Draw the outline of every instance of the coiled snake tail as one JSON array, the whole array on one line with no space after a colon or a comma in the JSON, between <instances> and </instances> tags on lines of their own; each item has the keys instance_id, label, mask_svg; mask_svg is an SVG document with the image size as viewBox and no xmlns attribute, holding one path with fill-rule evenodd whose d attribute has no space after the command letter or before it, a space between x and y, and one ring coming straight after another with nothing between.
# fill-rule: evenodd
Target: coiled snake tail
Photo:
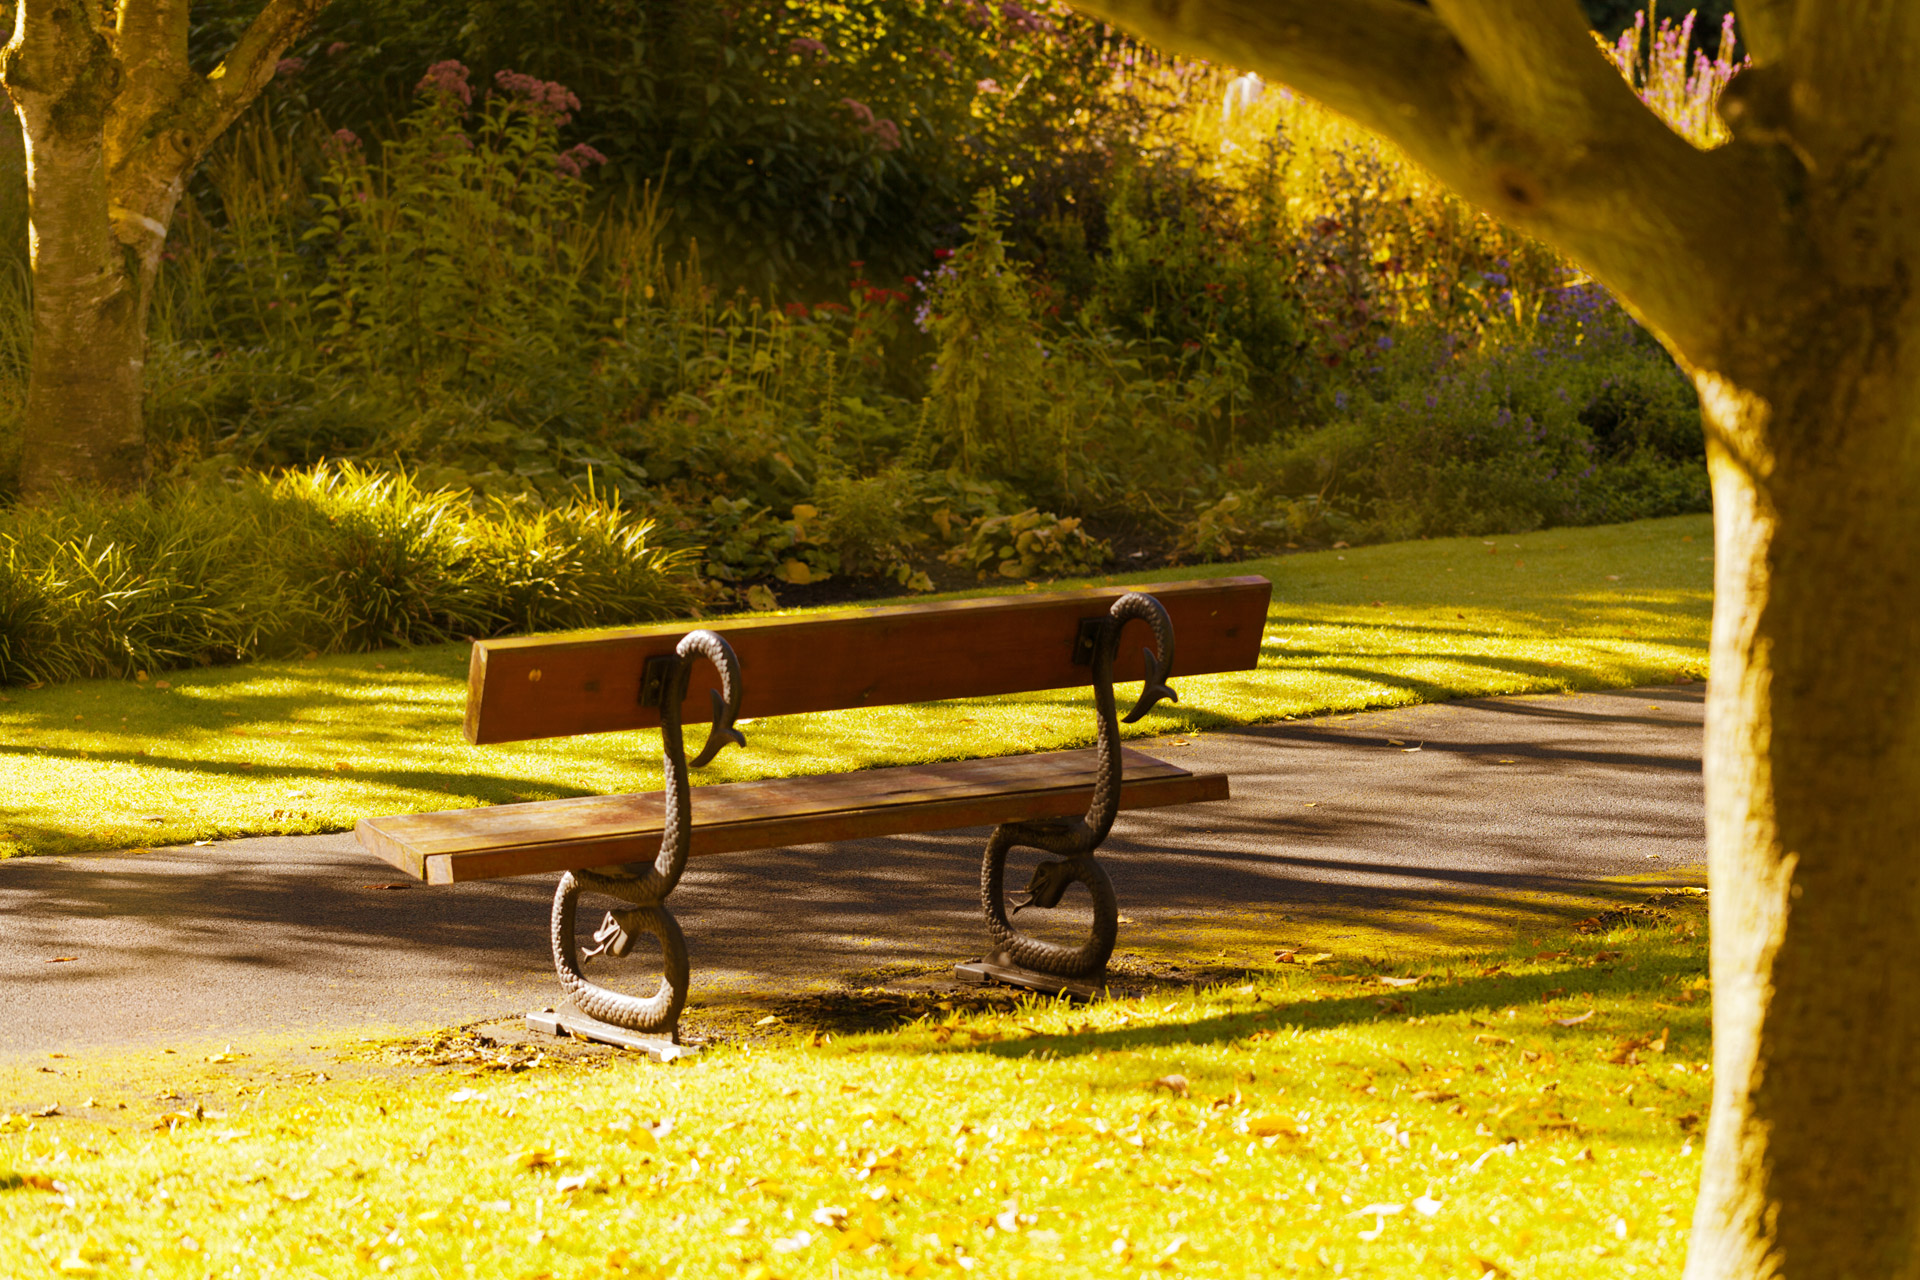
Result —
<instances>
[{"instance_id":1,"label":"coiled snake tail","mask_svg":"<svg viewBox=\"0 0 1920 1280\"><path fill-rule=\"evenodd\" d=\"M563 873L557 887L552 918L552 940L556 974L575 1006L591 1018L640 1032L673 1031L690 990L689 961L682 931L663 903L682 877L690 845L691 821L689 766L704 765L729 743L745 746L745 738L734 725L740 706L741 684L738 660L727 642L714 632L699 629L684 636L675 648L674 661L663 682L659 709L665 779L661 848L654 862ZM626 956L636 934L650 934L661 943L664 972L659 989L649 999L630 996L594 984L582 971L584 962L600 955ZM722 687L713 696L713 724L702 752L689 763L685 749L681 713L694 659L703 657L714 664ZM584 887L631 904L629 909L608 913L589 950L580 951L576 929L578 897Z\"/></svg>"}]
</instances>

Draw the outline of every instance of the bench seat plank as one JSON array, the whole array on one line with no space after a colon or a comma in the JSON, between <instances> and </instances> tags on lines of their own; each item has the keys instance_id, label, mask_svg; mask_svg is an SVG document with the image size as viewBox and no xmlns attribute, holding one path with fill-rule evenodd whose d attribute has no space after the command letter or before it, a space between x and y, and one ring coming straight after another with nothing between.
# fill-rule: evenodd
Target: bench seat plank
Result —
<instances>
[{"instance_id":1,"label":"bench seat plank","mask_svg":"<svg viewBox=\"0 0 1920 1280\"><path fill-rule=\"evenodd\" d=\"M1084 813L1090 801L1097 753L1089 749L694 787L691 856L698 856ZM366 848L414 877L437 884L646 861L656 858L662 838L663 792L622 794L360 820L355 835ZM1227 775L1198 774L1133 750L1123 750L1122 810L1227 799Z\"/></svg>"}]
</instances>

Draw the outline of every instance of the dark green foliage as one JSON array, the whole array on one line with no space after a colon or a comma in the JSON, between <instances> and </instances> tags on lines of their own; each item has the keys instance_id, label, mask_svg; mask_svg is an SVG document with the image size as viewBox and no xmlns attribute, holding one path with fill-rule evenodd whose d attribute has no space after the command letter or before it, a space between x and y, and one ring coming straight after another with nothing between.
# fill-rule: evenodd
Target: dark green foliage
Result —
<instances>
[{"instance_id":1,"label":"dark green foliage","mask_svg":"<svg viewBox=\"0 0 1920 1280\"><path fill-rule=\"evenodd\" d=\"M1664 354L1644 343L1628 342L1571 354L1543 348L1503 350L1455 360L1440 343L1400 353L1371 392L1357 395L1339 420L1251 452L1231 472L1274 493L1316 493L1328 504L1359 516L1357 534L1371 539L1525 531L1551 525L1603 523L1707 509L1708 500L1700 420L1694 397Z\"/></svg>"}]
</instances>

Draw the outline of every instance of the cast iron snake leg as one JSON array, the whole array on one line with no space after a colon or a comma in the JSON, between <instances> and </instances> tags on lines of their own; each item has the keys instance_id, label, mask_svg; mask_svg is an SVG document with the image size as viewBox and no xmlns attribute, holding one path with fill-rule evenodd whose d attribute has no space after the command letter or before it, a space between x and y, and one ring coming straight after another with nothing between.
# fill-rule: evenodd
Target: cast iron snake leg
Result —
<instances>
[{"instance_id":1,"label":"cast iron snake leg","mask_svg":"<svg viewBox=\"0 0 1920 1280\"><path fill-rule=\"evenodd\" d=\"M706 764L728 743L744 744L744 737L733 725L739 709L741 684L737 659L726 641L711 631L691 631L676 647L676 667L664 686L660 714L666 782L661 850L654 862L563 873L557 887L552 916L552 946L557 975L573 1004L584 1014L603 1022L641 1032L675 1032L689 990L689 963L683 933L664 903L684 871L690 840L691 810L688 768ZM603 954L626 956L637 933L651 934L662 946L664 972L659 988L651 998L634 997L596 985L582 973L583 962ZM702 752L690 762L686 758L680 711L694 657L706 657L719 671L722 689L713 695L714 723ZM583 887L630 903L630 909L609 912L595 938L596 946L584 952L579 949L576 922L578 896Z\"/></svg>"},{"instance_id":2,"label":"cast iron snake leg","mask_svg":"<svg viewBox=\"0 0 1920 1280\"><path fill-rule=\"evenodd\" d=\"M1118 910L1112 884L1093 854L1109 833L1117 813L1122 777L1121 748L1113 685L1113 665L1124 624L1137 618L1150 623L1158 651L1145 651L1146 679L1140 698L1124 721L1134 723L1161 700L1178 699L1166 682L1172 670L1174 636L1170 619L1158 601L1142 593L1128 593L1116 601L1104 623L1093 657L1093 678L1098 720L1098 771L1090 808L1084 817L1058 822L1016 822L997 826L986 847L981 874L982 902L990 935L997 947L1019 966L1058 977L1089 978L1103 973L1117 939ZM1086 884L1093 901L1094 918L1089 939L1076 949L1032 937L1015 929L1003 904L1006 854L1015 847L1036 848L1064 860L1040 865L1029 887L1029 899L1015 908L1054 906L1072 881Z\"/></svg>"}]
</instances>

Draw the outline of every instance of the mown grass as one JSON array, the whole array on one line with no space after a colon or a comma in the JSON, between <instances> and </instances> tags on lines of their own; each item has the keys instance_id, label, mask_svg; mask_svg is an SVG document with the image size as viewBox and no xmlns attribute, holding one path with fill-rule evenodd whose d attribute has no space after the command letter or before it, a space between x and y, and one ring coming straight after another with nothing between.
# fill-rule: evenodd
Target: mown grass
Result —
<instances>
[{"instance_id":1,"label":"mown grass","mask_svg":"<svg viewBox=\"0 0 1920 1280\"><path fill-rule=\"evenodd\" d=\"M658 734L634 733L473 749L460 736L467 646L443 646L179 672L149 682L87 681L0 694L0 780L9 802L0 824L0 855L135 847L249 835L347 830L362 816L658 787ZM1705 516L1511 536L1423 541L1093 580L1120 583L1251 572L1271 577L1275 595L1258 671L1175 679L1181 698L1130 729L1138 736L1198 730L1345 710L1486 695L1621 687L1699 677L1705 670L1711 599L1711 533ZM799 774L1080 745L1092 741L1089 695L1070 692L792 717L748 725L749 749L725 753L700 781Z\"/></svg>"},{"instance_id":2,"label":"mown grass","mask_svg":"<svg viewBox=\"0 0 1920 1280\"><path fill-rule=\"evenodd\" d=\"M517 1073L476 1066L368 1073L366 1044L327 1044L347 1065L296 1063L270 1044L0 1065L10 1116L0 1123L0 1252L24 1274L534 1276L1109 1276L1146 1274L1431 1277L1673 1274L1683 1256L1709 1081L1704 912L1697 896L1672 892L1591 929L1488 953L1455 952L1412 962L1347 957L1268 966L1222 986L1084 1006L1035 999L1003 1013L933 1010L897 1031L830 1038L798 1029L663 1067L630 1055L594 1066L545 1065Z\"/></svg>"}]
</instances>

